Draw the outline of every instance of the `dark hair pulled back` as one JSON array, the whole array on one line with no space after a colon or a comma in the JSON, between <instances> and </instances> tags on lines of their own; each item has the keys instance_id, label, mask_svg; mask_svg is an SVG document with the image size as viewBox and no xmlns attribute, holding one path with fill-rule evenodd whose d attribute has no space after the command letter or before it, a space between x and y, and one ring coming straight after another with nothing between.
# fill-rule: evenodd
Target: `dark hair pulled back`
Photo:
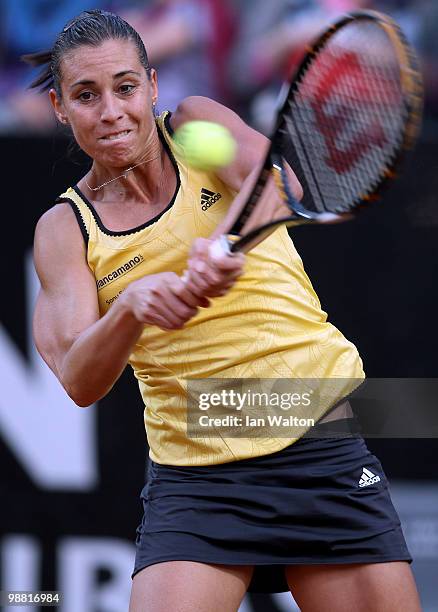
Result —
<instances>
[{"instance_id":1,"label":"dark hair pulled back","mask_svg":"<svg viewBox=\"0 0 438 612\"><path fill-rule=\"evenodd\" d=\"M23 55L22 60L33 66L45 66L37 78L30 84L30 88L38 88L43 92L53 87L60 98L61 96L61 74L60 67L61 61L65 54L72 50L84 45L93 46L98 46L107 40L116 39L131 40L136 45L141 63L149 76L150 68L147 53L141 38L134 28L120 17L112 13L96 9L83 12L67 23L57 37L51 50Z\"/></svg>"}]
</instances>

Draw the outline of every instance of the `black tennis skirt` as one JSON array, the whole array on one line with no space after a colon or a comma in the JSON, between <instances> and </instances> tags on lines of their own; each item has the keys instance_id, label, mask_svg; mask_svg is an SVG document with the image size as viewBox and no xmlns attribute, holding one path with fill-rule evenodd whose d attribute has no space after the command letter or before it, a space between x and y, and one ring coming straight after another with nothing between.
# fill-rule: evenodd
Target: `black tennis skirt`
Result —
<instances>
[{"instance_id":1,"label":"black tennis skirt","mask_svg":"<svg viewBox=\"0 0 438 612\"><path fill-rule=\"evenodd\" d=\"M133 576L147 566L165 561L184 560L214 564L255 565L255 570L248 591L269 593L288 591L284 569L288 564L328 564L373 563L405 560L412 561L401 530L399 519L390 499L387 480L379 460L368 450L361 435L344 433L335 437L305 437L281 451L260 457L211 466L191 467L168 466L149 461L147 482L141 495L144 507L143 521L137 530L135 566ZM322 433L326 424L316 425Z\"/></svg>"}]
</instances>

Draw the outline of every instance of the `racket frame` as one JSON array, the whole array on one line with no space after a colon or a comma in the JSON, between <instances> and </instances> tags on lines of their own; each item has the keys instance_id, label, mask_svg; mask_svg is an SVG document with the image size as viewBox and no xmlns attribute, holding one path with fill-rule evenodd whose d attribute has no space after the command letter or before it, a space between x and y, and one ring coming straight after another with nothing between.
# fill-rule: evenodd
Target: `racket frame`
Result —
<instances>
[{"instance_id":1,"label":"racket frame","mask_svg":"<svg viewBox=\"0 0 438 612\"><path fill-rule=\"evenodd\" d=\"M389 38L399 61L404 112L406 117L401 142L396 152L382 169L380 179L371 192L360 195L355 204L355 210L344 216L349 219L363 207L379 199L382 193L389 183L396 178L398 168L402 162L407 151L413 147L420 129L423 104L423 86L417 57L397 23L385 14L370 10L362 10L345 14L324 31L307 50L306 54L290 80L284 82L280 93L275 125L271 138L271 144L259 176L243 208L222 242L223 247L226 241L228 246L226 250L231 253L243 250L259 235L270 231L273 227L281 225L294 226L325 219L325 215L306 210L296 199L290 191L287 181L283 178L285 171L283 160L276 152L275 138L284 121L285 110L298 91L300 79L306 72L317 54L340 29L353 21L376 21ZM290 216L274 220L254 229L244 236L240 236L240 232L251 215L268 181L272 175L281 195L291 212ZM342 214L337 217L342 218Z\"/></svg>"}]
</instances>

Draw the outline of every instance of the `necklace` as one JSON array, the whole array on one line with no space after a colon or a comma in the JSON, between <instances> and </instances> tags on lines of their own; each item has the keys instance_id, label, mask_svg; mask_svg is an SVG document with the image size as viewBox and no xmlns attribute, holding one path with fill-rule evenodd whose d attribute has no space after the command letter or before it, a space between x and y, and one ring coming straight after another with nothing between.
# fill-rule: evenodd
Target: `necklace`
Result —
<instances>
[{"instance_id":1,"label":"necklace","mask_svg":"<svg viewBox=\"0 0 438 612\"><path fill-rule=\"evenodd\" d=\"M127 178L127 174L134 169L141 165L159 158L159 155L155 156L155 157L142 161L135 165L128 168L120 175L107 181L96 187L91 187L88 183L86 179L84 179L86 185L88 189L94 192L99 190L106 186L114 181L118 180L121 178Z\"/></svg>"}]
</instances>

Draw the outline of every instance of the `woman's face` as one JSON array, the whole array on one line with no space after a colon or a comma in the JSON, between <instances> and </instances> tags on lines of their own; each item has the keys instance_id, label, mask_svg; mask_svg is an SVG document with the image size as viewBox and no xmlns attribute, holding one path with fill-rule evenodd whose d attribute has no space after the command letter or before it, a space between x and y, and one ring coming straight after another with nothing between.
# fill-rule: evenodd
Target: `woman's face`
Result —
<instances>
[{"instance_id":1,"label":"woman's face","mask_svg":"<svg viewBox=\"0 0 438 612\"><path fill-rule=\"evenodd\" d=\"M54 90L50 92L51 100L59 120L70 125L76 140L80 147L92 158L107 167L125 167L132 164L144 155L146 142L154 126L152 106L157 97L156 75L153 70L150 79L139 59L137 47L131 40L111 39L104 42L98 47L84 45L70 52L63 57L60 68L62 99L58 98Z\"/></svg>"}]
</instances>

